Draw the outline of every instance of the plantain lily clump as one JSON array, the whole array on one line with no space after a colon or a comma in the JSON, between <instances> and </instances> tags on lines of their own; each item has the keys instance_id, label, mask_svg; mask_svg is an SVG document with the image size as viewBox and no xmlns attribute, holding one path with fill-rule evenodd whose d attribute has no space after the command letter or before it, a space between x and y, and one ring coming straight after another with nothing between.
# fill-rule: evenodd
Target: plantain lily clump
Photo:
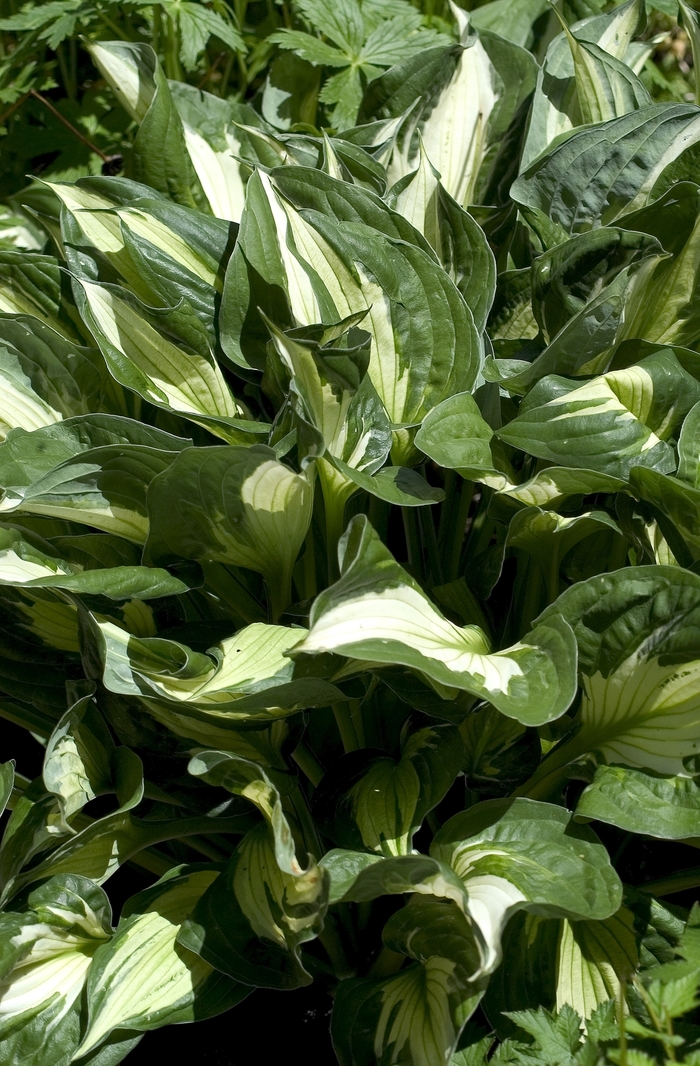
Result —
<instances>
[{"instance_id":1,"label":"plantain lily clump","mask_svg":"<svg viewBox=\"0 0 700 1066\"><path fill-rule=\"evenodd\" d=\"M298 0L299 19L268 39L291 69L314 77L285 92L270 80L246 103L167 78L150 44L98 39L86 46L134 129L124 174L37 179L24 215L42 241L0 245L0 716L44 744L43 773L30 781L19 757L0 766L0 798L10 811L0 849L0 1066L112 1066L126 1058L148 1029L221 1015L260 989L287 991L314 983L332 998L331 1038L339 1066L633 1066L700 1061L700 909L692 906L700 875L700 543L700 104L653 98L644 74L654 47L643 0L558 8L530 0L496 0L469 13L453 5L429 24L406 0ZM145 885L113 916L109 880L128 863ZM233 1041L263 1040L244 1007L229 1015ZM683 31L700 56L700 15L681 2Z\"/></svg>"}]
</instances>

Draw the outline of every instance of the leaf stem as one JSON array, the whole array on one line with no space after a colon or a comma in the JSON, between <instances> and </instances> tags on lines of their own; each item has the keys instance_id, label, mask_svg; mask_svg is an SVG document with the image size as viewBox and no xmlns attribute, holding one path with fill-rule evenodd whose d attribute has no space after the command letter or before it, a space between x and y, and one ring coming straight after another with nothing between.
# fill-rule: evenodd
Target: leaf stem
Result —
<instances>
[{"instance_id":1,"label":"leaf stem","mask_svg":"<svg viewBox=\"0 0 700 1066\"><path fill-rule=\"evenodd\" d=\"M351 710L348 704L339 702L332 705L332 709L341 738L345 752L348 753L362 747L358 740Z\"/></svg>"},{"instance_id":2,"label":"leaf stem","mask_svg":"<svg viewBox=\"0 0 700 1066\"><path fill-rule=\"evenodd\" d=\"M312 522L309 527L305 540L305 547L304 554L302 558L303 587L303 598L308 599L313 599L317 593L317 586L314 531Z\"/></svg>"},{"instance_id":3,"label":"leaf stem","mask_svg":"<svg viewBox=\"0 0 700 1066\"><path fill-rule=\"evenodd\" d=\"M338 543L344 531L344 521L346 496L327 491L324 495L326 530L326 546L328 566L328 580L330 585L339 579L338 551ZM322 482L324 489L326 483Z\"/></svg>"},{"instance_id":4,"label":"leaf stem","mask_svg":"<svg viewBox=\"0 0 700 1066\"><path fill-rule=\"evenodd\" d=\"M618 1066L627 1066L627 1034L625 1020L625 1006L624 985L623 981L620 981L617 1009L618 1013L619 1041L619 1055Z\"/></svg>"},{"instance_id":5,"label":"leaf stem","mask_svg":"<svg viewBox=\"0 0 700 1066\"><path fill-rule=\"evenodd\" d=\"M326 915L323 928L318 938L325 950L331 963L335 976L342 980L354 975L355 971L348 958L341 938L332 915Z\"/></svg>"},{"instance_id":6,"label":"leaf stem","mask_svg":"<svg viewBox=\"0 0 700 1066\"><path fill-rule=\"evenodd\" d=\"M292 754L292 758L309 780L314 787L317 787L325 773L324 767L319 761L305 742L301 741Z\"/></svg>"},{"instance_id":7,"label":"leaf stem","mask_svg":"<svg viewBox=\"0 0 700 1066\"><path fill-rule=\"evenodd\" d=\"M657 896L665 896L700 887L700 868L694 868L674 874L668 877L646 882L636 886L639 891Z\"/></svg>"},{"instance_id":8,"label":"leaf stem","mask_svg":"<svg viewBox=\"0 0 700 1066\"><path fill-rule=\"evenodd\" d=\"M416 517L413 508L401 507L408 559L409 564L415 574L423 574L423 566L422 545Z\"/></svg>"},{"instance_id":9,"label":"leaf stem","mask_svg":"<svg viewBox=\"0 0 700 1066\"><path fill-rule=\"evenodd\" d=\"M450 524L450 528L446 532L444 550L443 555L446 581L456 580L459 575L459 567L466 530L467 521L473 497L474 483L460 478L460 483L456 513L452 510L450 514L446 517Z\"/></svg>"},{"instance_id":10,"label":"leaf stem","mask_svg":"<svg viewBox=\"0 0 700 1066\"><path fill-rule=\"evenodd\" d=\"M280 617L292 601L292 577L291 572L287 572L267 580L268 588L270 599L270 609L272 622L276 623Z\"/></svg>"},{"instance_id":11,"label":"leaf stem","mask_svg":"<svg viewBox=\"0 0 700 1066\"><path fill-rule=\"evenodd\" d=\"M588 748L587 743L582 740L581 734L577 733L566 741L552 750L542 762L531 778L513 792L513 796L521 796L533 799L547 799L569 776L570 765L587 752Z\"/></svg>"},{"instance_id":12,"label":"leaf stem","mask_svg":"<svg viewBox=\"0 0 700 1066\"><path fill-rule=\"evenodd\" d=\"M298 823L306 850L308 855L318 861L325 852L309 809L305 796L297 780L296 786L288 796Z\"/></svg>"}]
</instances>

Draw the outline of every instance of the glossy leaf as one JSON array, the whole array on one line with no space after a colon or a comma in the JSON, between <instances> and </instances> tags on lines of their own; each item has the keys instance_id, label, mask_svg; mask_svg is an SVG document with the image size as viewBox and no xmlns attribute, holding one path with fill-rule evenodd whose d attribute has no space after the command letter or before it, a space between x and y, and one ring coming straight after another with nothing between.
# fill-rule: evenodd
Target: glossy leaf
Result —
<instances>
[{"instance_id":1,"label":"glossy leaf","mask_svg":"<svg viewBox=\"0 0 700 1066\"><path fill-rule=\"evenodd\" d=\"M96 953L89 972L87 989L88 1015L87 1031L76 1054L82 1056L101 1044L114 1029L150 1030L174 1021L188 1021L218 1013L240 1002L249 992L249 987L236 984L217 972L200 958L177 943L180 928L208 887L217 879L216 869L176 867L154 887L129 900L113 938Z\"/></svg>"},{"instance_id":2,"label":"glossy leaf","mask_svg":"<svg viewBox=\"0 0 700 1066\"><path fill-rule=\"evenodd\" d=\"M382 1056L416 1066L432 1066L436 1063L449 1063L463 1026L476 1008L481 997L481 987L472 978L478 963L478 952L470 924L452 903L430 899L415 899L390 919L383 931L384 942L390 950L407 955L415 961L397 975L387 978L361 978L342 982L335 1002L332 1023L334 1045L342 1066L369 1066Z\"/></svg>"},{"instance_id":3,"label":"glossy leaf","mask_svg":"<svg viewBox=\"0 0 700 1066\"><path fill-rule=\"evenodd\" d=\"M445 619L408 574L393 559L364 518L359 516L352 522L340 545L341 579L315 600L310 619L310 634L295 648L295 654L333 652L371 662L405 665L440 686L460 688L486 698L507 715L532 724L559 717L572 699L571 646L567 629L555 622L545 630L536 630L512 649L491 653L486 637L476 626L459 627Z\"/></svg>"}]
</instances>

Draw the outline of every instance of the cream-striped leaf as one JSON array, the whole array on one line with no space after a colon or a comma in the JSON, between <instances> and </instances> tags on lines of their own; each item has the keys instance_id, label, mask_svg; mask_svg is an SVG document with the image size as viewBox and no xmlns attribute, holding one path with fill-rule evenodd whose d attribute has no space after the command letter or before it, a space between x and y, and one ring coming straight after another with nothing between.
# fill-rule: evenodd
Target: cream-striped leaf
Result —
<instances>
[{"instance_id":1,"label":"cream-striped leaf","mask_svg":"<svg viewBox=\"0 0 700 1066\"><path fill-rule=\"evenodd\" d=\"M570 44L562 31L550 43L537 81L530 120L521 163L521 171L526 169L557 137L584 122L577 89L576 68ZM638 31L644 15L643 5L637 0L629 0L610 11L579 22L573 28L581 49L590 43L613 60L625 61L633 38Z\"/></svg>"},{"instance_id":2,"label":"cream-striped leaf","mask_svg":"<svg viewBox=\"0 0 700 1066\"><path fill-rule=\"evenodd\" d=\"M75 1056L83 1056L103 1043L114 1029L150 1030L175 1021L189 1021L225 1010L245 998L251 989L231 982L196 955L177 943L177 937L183 922L206 890L219 875L216 869L175 867L156 886L129 901L114 936L94 957L87 986L88 1014L87 1031Z\"/></svg>"},{"instance_id":3,"label":"cream-striped leaf","mask_svg":"<svg viewBox=\"0 0 700 1066\"><path fill-rule=\"evenodd\" d=\"M675 469L675 455L667 440L674 434L700 393L700 385L679 363L672 351L662 350L623 370L612 371L569 390L570 381L552 376L545 378L535 386L521 406L518 417L498 431L498 436L507 443L554 463L597 470L604 475L625 479L633 466L643 466L665 473Z\"/></svg>"},{"instance_id":4,"label":"cream-striped leaf","mask_svg":"<svg viewBox=\"0 0 700 1066\"><path fill-rule=\"evenodd\" d=\"M251 447L205 448L190 449L186 458L155 483L149 497L151 532L146 554L155 562L180 557L220 562L249 568L263 574L267 582L275 619L290 602L292 570L310 524L313 502L312 470L300 475L276 459L273 451L262 444Z\"/></svg>"},{"instance_id":5,"label":"cream-striped leaf","mask_svg":"<svg viewBox=\"0 0 700 1066\"><path fill-rule=\"evenodd\" d=\"M478 945L471 924L451 902L414 897L408 905L396 913L383 928L383 941L388 950L409 957L413 962L392 977L369 977L341 983L335 1002L332 1021L333 1040L344 1062L362 1064L380 1061L404 1063L408 1066L448 1066L463 1027L476 1008L483 993L483 984L474 978L479 958Z\"/></svg>"},{"instance_id":6,"label":"cream-striped leaf","mask_svg":"<svg viewBox=\"0 0 700 1066\"><path fill-rule=\"evenodd\" d=\"M485 634L476 626L459 627L445 618L403 568L395 562L363 515L353 519L340 544L341 580L317 597L311 610L309 635L294 649L293 655L331 652L377 664L399 664L409 667L438 688L462 689L489 700L505 714L529 724L546 722L564 713L573 695L573 648L567 626L552 621L547 628L534 630L511 648L492 653Z\"/></svg>"},{"instance_id":7,"label":"cream-striped leaf","mask_svg":"<svg viewBox=\"0 0 700 1066\"><path fill-rule=\"evenodd\" d=\"M231 393L220 369L213 358L186 351L176 345L152 325L135 303L124 298L125 293L113 286L75 279L85 320L94 334L111 372L121 384L132 389L155 405L184 415L201 424L225 440L238 441L244 432L243 411Z\"/></svg>"},{"instance_id":8,"label":"cream-striped leaf","mask_svg":"<svg viewBox=\"0 0 700 1066\"><path fill-rule=\"evenodd\" d=\"M582 700L575 722L576 731L550 752L527 787L529 795L544 795L575 760L586 756L600 763L620 764L666 776L691 777L700 751L700 717L698 697L700 690L700 667L694 633L700 613L700 577L673 565L637 567L595 577L571 587L540 618L561 614L572 624L578 642Z\"/></svg>"}]
</instances>

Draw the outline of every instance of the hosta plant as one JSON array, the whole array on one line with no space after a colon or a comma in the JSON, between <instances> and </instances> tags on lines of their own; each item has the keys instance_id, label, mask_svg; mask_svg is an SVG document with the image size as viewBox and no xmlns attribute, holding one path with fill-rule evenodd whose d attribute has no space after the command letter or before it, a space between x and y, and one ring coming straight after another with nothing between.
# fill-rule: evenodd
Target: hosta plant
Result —
<instances>
[{"instance_id":1,"label":"hosta plant","mask_svg":"<svg viewBox=\"0 0 700 1066\"><path fill-rule=\"evenodd\" d=\"M692 853L700 840L700 143L700 106L652 101L638 74L649 52L641 0L590 13L496 0L470 17L454 7L455 41L437 31L416 49L412 10L392 1L397 53L379 51L376 4L335 4L333 28L306 29L277 33L279 45L337 73L324 86L334 126L274 126L261 109L167 79L148 44L93 43L92 57L138 127L125 175L43 183L40 250L0 250L0 714L44 743L43 773L32 781L4 763L1 795L11 811L0 849L0 1062L5 1066L109 1066L124 1059L146 1030L221 1014L260 988L286 991L316 982L333 997L332 1040L340 1066L467 1066L478 1062L627 1063L698 1061L698 1031L688 1019L700 983L697 915L660 900L700 884ZM126 862L148 871L149 885L112 916L109 879ZM683 6L686 33L700 44L700 22Z\"/></svg>"}]
</instances>

